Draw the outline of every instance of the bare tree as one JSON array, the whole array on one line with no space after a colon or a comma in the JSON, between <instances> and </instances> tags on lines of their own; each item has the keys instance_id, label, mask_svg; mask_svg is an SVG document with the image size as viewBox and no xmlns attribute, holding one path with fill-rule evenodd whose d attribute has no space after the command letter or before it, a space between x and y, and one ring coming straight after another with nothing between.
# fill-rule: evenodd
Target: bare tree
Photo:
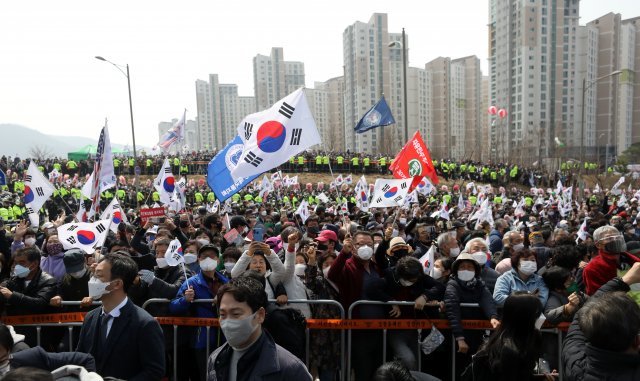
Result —
<instances>
[{"instance_id":1,"label":"bare tree","mask_svg":"<svg viewBox=\"0 0 640 381\"><path fill-rule=\"evenodd\" d=\"M30 148L29 153L30 157L39 161L53 156L53 152L51 150L48 146L43 146L37 145Z\"/></svg>"}]
</instances>

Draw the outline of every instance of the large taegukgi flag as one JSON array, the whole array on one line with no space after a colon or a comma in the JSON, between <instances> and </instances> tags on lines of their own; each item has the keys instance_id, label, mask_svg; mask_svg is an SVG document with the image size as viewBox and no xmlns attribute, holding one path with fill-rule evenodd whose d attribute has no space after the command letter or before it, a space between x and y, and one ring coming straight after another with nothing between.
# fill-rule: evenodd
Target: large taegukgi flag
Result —
<instances>
[{"instance_id":1,"label":"large taegukgi flag","mask_svg":"<svg viewBox=\"0 0 640 381\"><path fill-rule=\"evenodd\" d=\"M277 102L270 109L249 115L240 122L238 132L243 142L243 150L236 166L231 171L231 175L235 178L256 175L267 171L287 161L291 157L314 145L322 143L302 87Z\"/></svg>"}]
</instances>

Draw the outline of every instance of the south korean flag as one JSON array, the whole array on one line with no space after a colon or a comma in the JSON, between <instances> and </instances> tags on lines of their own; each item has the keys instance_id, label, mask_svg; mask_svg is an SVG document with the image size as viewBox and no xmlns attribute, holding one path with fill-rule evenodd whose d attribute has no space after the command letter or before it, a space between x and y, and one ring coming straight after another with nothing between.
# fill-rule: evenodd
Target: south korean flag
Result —
<instances>
[{"instance_id":1,"label":"south korean flag","mask_svg":"<svg viewBox=\"0 0 640 381\"><path fill-rule=\"evenodd\" d=\"M414 179L410 178L408 179L377 179L374 186L374 190L370 207L394 207L403 205L404 201L406 197L411 183Z\"/></svg>"},{"instance_id":2,"label":"south korean flag","mask_svg":"<svg viewBox=\"0 0 640 381\"><path fill-rule=\"evenodd\" d=\"M287 161L292 157L314 145L322 143L302 87L274 104L270 109L249 115L242 120L238 127L238 133L243 141L243 150L236 167L231 171L232 177L236 178L256 175L270 170Z\"/></svg>"}]
</instances>

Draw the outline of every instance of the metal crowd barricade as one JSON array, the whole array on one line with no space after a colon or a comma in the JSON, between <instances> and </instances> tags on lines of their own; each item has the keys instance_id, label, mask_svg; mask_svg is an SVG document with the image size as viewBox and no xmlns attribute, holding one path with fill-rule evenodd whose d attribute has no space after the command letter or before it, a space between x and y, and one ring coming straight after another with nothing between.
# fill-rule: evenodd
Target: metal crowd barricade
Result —
<instances>
[{"instance_id":1,"label":"metal crowd barricade","mask_svg":"<svg viewBox=\"0 0 640 381\"><path fill-rule=\"evenodd\" d=\"M402 306L414 306L415 302L411 301L391 301L387 302L363 300L359 300L351 304L348 311L348 319L352 319L354 308L361 305L382 305L391 306L395 305ZM351 377L351 371L350 373L351 363L352 335L352 330L348 329L347 350L347 354L348 360L346 365L347 377L347 381L350 381ZM387 329L383 328L383 363L386 362L387 348ZM417 347L417 353L418 369L421 369L420 345L418 343ZM418 335L418 342L420 339Z\"/></svg>"},{"instance_id":2,"label":"metal crowd barricade","mask_svg":"<svg viewBox=\"0 0 640 381\"><path fill-rule=\"evenodd\" d=\"M82 323L71 323L68 327L69 339L68 337L69 343L69 348L72 352L74 350L73 345L73 326L82 326ZM61 301L61 306L81 306L81 301ZM99 301L92 301L90 306L101 306L103 302ZM37 342L40 346L40 330L41 329L37 328ZM58 323L61 324L67 324L65 323Z\"/></svg>"},{"instance_id":3,"label":"metal crowd barricade","mask_svg":"<svg viewBox=\"0 0 640 381\"><path fill-rule=\"evenodd\" d=\"M299 299L288 300L287 304L322 304L336 306L340 312L340 319L344 320L345 316L345 312L343 307L338 301L327 299L311 300ZM341 330L340 349L340 362L341 366L340 373L340 380L345 381L345 374L348 374L346 366L345 339L345 334L344 330ZM305 327L305 363L308 369L310 369L310 327ZM276 299L270 299L269 303L275 303Z\"/></svg>"}]
</instances>

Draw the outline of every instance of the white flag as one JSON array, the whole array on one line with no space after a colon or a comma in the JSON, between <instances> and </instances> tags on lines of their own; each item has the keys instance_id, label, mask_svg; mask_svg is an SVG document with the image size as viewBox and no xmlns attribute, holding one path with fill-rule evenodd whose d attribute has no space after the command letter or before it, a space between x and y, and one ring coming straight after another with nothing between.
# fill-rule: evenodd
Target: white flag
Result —
<instances>
[{"instance_id":1,"label":"white flag","mask_svg":"<svg viewBox=\"0 0 640 381\"><path fill-rule=\"evenodd\" d=\"M117 234L118 230L118 225L122 222L128 222L125 214L122 210L119 201L115 195L113 199L103 212L100 217L101 220L111 220L110 230ZM78 220L81 221L81 219Z\"/></svg>"},{"instance_id":2,"label":"white flag","mask_svg":"<svg viewBox=\"0 0 640 381\"><path fill-rule=\"evenodd\" d=\"M109 230L110 220L99 220L92 223L81 222L75 223L68 223L57 228L58 236L60 241L63 245L64 249L68 250L72 248L78 248L83 250L88 253L92 253L94 248L102 246L107 236Z\"/></svg>"},{"instance_id":3,"label":"white flag","mask_svg":"<svg viewBox=\"0 0 640 381\"><path fill-rule=\"evenodd\" d=\"M295 213L300 216L303 224L304 224L309 217L310 215L308 202L304 199L300 204L298 208Z\"/></svg>"},{"instance_id":4,"label":"white flag","mask_svg":"<svg viewBox=\"0 0 640 381\"><path fill-rule=\"evenodd\" d=\"M580 240L585 241L588 236L587 223L587 219L586 217L580 227L579 232L578 230L577 235L576 244L577 244L579 239Z\"/></svg>"},{"instance_id":5,"label":"white flag","mask_svg":"<svg viewBox=\"0 0 640 381\"><path fill-rule=\"evenodd\" d=\"M443 201L441 205L441 207L439 211L439 217L441 218L449 221L450 219L449 213L446 201Z\"/></svg>"},{"instance_id":6,"label":"white flag","mask_svg":"<svg viewBox=\"0 0 640 381\"><path fill-rule=\"evenodd\" d=\"M88 214L89 218L93 216L100 206L100 193L104 190L111 184L115 185L116 181L114 170L112 154L107 124L105 120L105 125L102 130L99 138L96 152L96 156L93 169L94 177L91 182L90 194L89 198L92 200L92 204Z\"/></svg>"},{"instance_id":7,"label":"white flag","mask_svg":"<svg viewBox=\"0 0 640 381\"><path fill-rule=\"evenodd\" d=\"M182 118L171 127L160 139L158 143L154 148L159 147L163 152L167 152L173 144L183 140L184 135L186 112L185 108Z\"/></svg>"},{"instance_id":8,"label":"white flag","mask_svg":"<svg viewBox=\"0 0 640 381\"><path fill-rule=\"evenodd\" d=\"M432 192L436 190L435 188L428 178L425 175L420 182L416 187L416 189L420 194L427 195L431 194Z\"/></svg>"},{"instance_id":9,"label":"white flag","mask_svg":"<svg viewBox=\"0 0 640 381\"><path fill-rule=\"evenodd\" d=\"M325 203L329 202L329 199L327 195L323 192L316 197L316 198L320 200L321 202Z\"/></svg>"},{"instance_id":10,"label":"white flag","mask_svg":"<svg viewBox=\"0 0 640 381\"><path fill-rule=\"evenodd\" d=\"M289 186L294 186L298 184L298 177L297 175L292 177L289 180Z\"/></svg>"},{"instance_id":11,"label":"white flag","mask_svg":"<svg viewBox=\"0 0 640 381\"><path fill-rule=\"evenodd\" d=\"M186 207L186 194L187 182L185 178L181 177L179 181L177 182L175 187L172 206L173 206L172 210L178 212Z\"/></svg>"},{"instance_id":12,"label":"white flag","mask_svg":"<svg viewBox=\"0 0 640 381\"><path fill-rule=\"evenodd\" d=\"M370 207L393 207L402 205L413 179L409 178L407 179L377 179L374 186L374 190Z\"/></svg>"},{"instance_id":13,"label":"white flag","mask_svg":"<svg viewBox=\"0 0 640 381\"><path fill-rule=\"evenodd\" d=\"M354 190L356 202L357 207L362 211L367 212L369 208L369 187L364 176L363 175L355 186Z\"/></svg>"},{"instance_id":14,"label":"white flag","mask_svg":"<svg viewBox=\"0 0 640 381\"><path fill-rule=\"evenodd\" d=\"M271 176L271 181L274 182L277 180L281 180L282 178L279 171L272 173Z\"/></svg>"},{"instance_id":15,"label":"white flag","mask_svg":"<svg viewBox=\"0 0 640 381\"><path fill-rule=\"evenodd\" d=\"M558 182L556 188L556 194L560 195L561 194L563 189L563 185L561 181L562 180L558 180Z\"/></svg>"},{"instance_id":16,"label":"white flag","mask_svg":"<svg viewBox=\"0 0 640 381\"><path fill-rule=\"evenodd\" d=\"M214 213L214 214L218 213L220 206L220 202L217 198L210 208L208 208L210 213Z\"/></svg>"},{"instance_id":17,"label":"white flag","mask_svg":"<svg viewBox=\"0 0 640 381\"><path fill-rule=\"evenodd\" d=\"M158 175L155 179L154 184L155 189L159 192L160 196L160 201L164 204L169 204L174 201L175 189L176 188L175 179L172 173L170 164L168 159L165 159L163 164Z\"/></svg>"},{"instance_id":18,"label":"white flag","mask_svg":"<svg viewBox=\"0 0 640 381\"><path fill-rule=\"evenodd\" d=\"M243 150L237 165L231 173L234 178L251 176L265 172L287 161L292 157L314 145L322 143L302 87L274 104L270 109L249 115L242 120L238 127L238 134L243 140Z\"/></svg>"},{"instance_id":19,"label":"white flag","mask_svg":"<svg viewBox=\"0 0 640 381\"><path fill-rule=\"evenodd\" d=\"M419 260L423 267L424 274L429 275L431 276L435 261L435 245L431 245L429 249Z\"/></svg>"},{"instance_id":20,"label":"white flag","mask_svg":"<svg viewBox=\"0 0 640 381\"><path fill-rule=\"evenodd\" d=\"M464 198L463 200L462 193L460 193L458 201L458 206L457 204L458 209L458 213L462 213L464 211L465 207Z\"/></svg>"},{"instance_id":21,"label":"white flag","mask_svg":"<svg viewBox=\"0 0 640 381\"><path fill-rule=\"evenodd\" d=\"M39 211L47 200L49 199L55 190L55 188L45 177L39 170L33 160L30 161L25 181L24 198L24 202L26 207L26 211L29 216L32 225L35 227L39 227Z\"/></svg>"},{"instance_id":22,"label":"white flag","mask_svg":"<svg viewBox=\"0 0 640 381\"><path fill-rule=\"evenodd\" d=\"M261 184L261 188L259 193L259 197L263 198L264 201L266 201L266 198L269 193L273 191L273 186L266 174L263 177Z\"/></svg>"},{"instance_id":23,"label":"white flag","mask_svg":"<svg viewBox=\"0 0 640 381\"><path fill-rule=\"evenodd\" d=\"M344 183L348 185L351 185L353 183L353 179L351 174L348 175L348 176L344 178Z\"/></svg>"},{"instance_id":24,"label":"white flag","mask_svg":"<svg viewBox=\"0 0 640 381\"><path fill-rule=\"evenodd\" d=\"M168 265L173 267L178 265L184 263L183 250L180 241L176 238L170 242L169 246L166 251L165 256Z\"/></svg>"},{"instance_id":25,"label":"white flag","mask_svg":"<svg viewBox=\"0 0 640 381\"><path fill-rule=\"evenodd\" d=\"M336 186L341 186L344 182L342 175L343 174L341 174L337 176L334 181Z\"/></svg>"},{"instance_id":26,"label":"white flag","mask_svg":"<svg viewBox=\"0 0 640 381\"><path fill-rule=\"evenodd\" d=\"M625 180L625 178L623 175L614 185L611 189L611 191L617 190L619 187L619 186L623 184Z\"/></svg>"}]
</instances>

